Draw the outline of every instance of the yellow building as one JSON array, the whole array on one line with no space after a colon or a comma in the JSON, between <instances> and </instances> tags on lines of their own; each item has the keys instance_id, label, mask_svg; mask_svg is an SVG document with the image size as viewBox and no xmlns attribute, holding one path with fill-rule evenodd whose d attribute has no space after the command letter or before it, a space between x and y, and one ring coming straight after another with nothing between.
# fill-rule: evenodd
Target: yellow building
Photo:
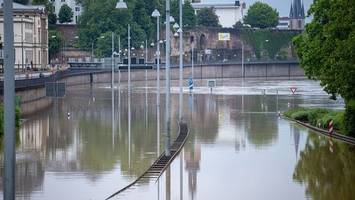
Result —
<instances>
[{"instance_id":1,"label":"yellow building","mask_svg":"<svg viewBox=\"0 0 355 200\"><path fill-rule=\"evenodd\" d=\"M17 3L13 3L14 19L13 17L14 25L14 36L15 58L15 68L20 69L37 69L45 67L48 65L48 16L46 12L44 6L22 5ZM0 26L1 42L3 42L4 25L3 12L3 0L0 0Z\"/></svg>"}]
</instances>

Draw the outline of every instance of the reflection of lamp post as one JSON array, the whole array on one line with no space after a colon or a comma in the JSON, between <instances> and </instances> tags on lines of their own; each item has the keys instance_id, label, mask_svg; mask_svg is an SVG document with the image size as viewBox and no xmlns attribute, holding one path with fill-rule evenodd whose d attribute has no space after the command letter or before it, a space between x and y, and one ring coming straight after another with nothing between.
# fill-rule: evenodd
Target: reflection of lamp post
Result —
<instances>
[{"instance_id":1,"label":"reflection of lamp post","mask_svg":"<svg viewBox=\"0 0 355 200\"><path fill-rule=\"evenodd\" d=\"M166 73L166 112L165 118L166 122L166 135L167 135L165 147L165 156L170 156L170 135L171 123L170 108L171 104L170 93L170 55L171 49L170 26L171 17L170 14L170 0L166 0L166 32L166 60L166 65L165 69Z\"/></svg>"}]
</instances>

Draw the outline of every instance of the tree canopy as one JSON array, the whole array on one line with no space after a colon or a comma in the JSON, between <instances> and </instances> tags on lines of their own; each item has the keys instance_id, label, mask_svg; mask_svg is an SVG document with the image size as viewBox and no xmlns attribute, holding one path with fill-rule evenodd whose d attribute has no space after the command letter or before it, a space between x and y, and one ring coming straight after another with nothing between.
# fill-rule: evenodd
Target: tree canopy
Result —
<instances>
[{"instance_id":1,"label":"tree canopy","mask_svg":"<svg viewBox=\"0 0 355 200\"><path fill-rule=\"evenodd\" d=\"M49 47L49 55L50 59L54 54L58 53L60 49L63 42L63 37L61 33L59 31L55 30L49 30L48 36L49 44L48 49Z\"/></svg>"},{"instance_id":2,"label":"tree canopy","mask_svg":"<svg viewBox=\"0 0 355 200\"><path fill-rule=\"evenodd\" d=\"M58 16L59 18L59 22L61 23L65 23L72 22L73 18L73 12L71 8L66 4L65 4L61 6Z\"/></svg>"},{"instance_id":3,"label":"tree canopy","mask_svg":"<svg viewBox=\"0 0 355 200\"><path fill-rule=\"evenodd\" d=\"M219 24L219 19L214 10L212 9L214 8L203 8L197 12L197 25L201 26L210 27L221 27L220 22Z\"/></svg>"},{"instance_id":4,"label":"tree canopy","mask_svg":"<svg viewBox=\"0 0 355 200\"><path fill-rule=\"evenodd\" d=\"M355 14L355 5L353 1L343 0L332 1L324 0L315 0L309 11L309 15L313 16L312 22L306 25L306 29L304 33L293 40L302 66L307 74L310 78L320 80L326 92L334 94L339 94L344 98L347 105L346 120L353 120L347 125L355 124L355 112L350 112L350 105L353 105L353 109L355 110L355 42L355 28L354 24ZM346 128L350 130L351 126Z\"/></svg>"},{"instance_id":5,"label":"tree canopy","mask_svg":"<svg viewBox=\"0 0 355 200\"><path fill-rule=\"evenodd\" d=\"M194 28L196 25L196 17L195 12L190 2L186 0L183 5L183 23L184 27ZM171 6L171 14L178 23L179 21L179 0L173 0Z\"/></svg>"},{"instance_id":6,"label":"tree canopy","mask_svg":"<svg viewBox=\"0 0 355 200\"><path fill-rule=\"evenodd\" d=\"M151 15L154 9L158 8L163 16L163 5L162 0L134 0L126 1L128 5L128 9L117 9L115 8L117 1L107 0L94 1L86 0L79 0L84 6L84 10L78 22L78 34L79 38L78 43L79 47L86 49L90 49L92 43L94 46L96 55L101 56L111 56L111 32L115 32L116 44L120 35L121 39L121 46L124 47L127 45L127 29L129 23L131 26L131 45L139 49L143 41L148 40L149 43L155 40L155 34L156 20ZM105 36L105 38L100 38L101 36Z\"/></svg>"},{"instance_id":7,"label":"tree canopy","mask_svg":"<svg viewBox=\"0 0 355 200\"><path fill-rule=\"evenodd\" d=\"M250 7L245 18L245 23L251 25L252 27L263 28L269 28L276 27L278 24L279 13L274 9L272 7L265 3L260 2L256 2L251 6Z\"/></svg>"}]
</instances>

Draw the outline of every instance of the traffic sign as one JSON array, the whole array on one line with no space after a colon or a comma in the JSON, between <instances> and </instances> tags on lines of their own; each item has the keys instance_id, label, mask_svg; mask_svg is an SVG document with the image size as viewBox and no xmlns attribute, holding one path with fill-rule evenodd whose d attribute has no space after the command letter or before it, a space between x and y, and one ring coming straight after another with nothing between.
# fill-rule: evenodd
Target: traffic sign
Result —
<instances>
[{"instance_id":1,"label":"traffic sign","mask_svg":"<svg viewBox=\"0 0 355 200\"><path fill-rule=\"evenodd\" d=\"M297 90L297 88L295 87L291 87L290 89L293 95L294 94L295 94Z\"/></svg>"}]
</instances>

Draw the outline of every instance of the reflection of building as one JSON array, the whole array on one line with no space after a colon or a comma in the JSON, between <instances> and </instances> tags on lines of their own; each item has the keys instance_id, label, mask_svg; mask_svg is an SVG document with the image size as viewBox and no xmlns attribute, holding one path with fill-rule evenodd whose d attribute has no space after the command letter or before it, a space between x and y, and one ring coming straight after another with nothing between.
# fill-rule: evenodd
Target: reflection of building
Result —
<instances>
[{"instance_id":1,"label":"reflection of building","mask_svg":"<svg viewBox=\"0 0 355 200\"><path fill-rule=\"evenodd\" d=\"M200 10L204 8L213 8L213 9L218 17L219 17L219 21L223 28L224 27L233 27L239 20L239 22L243 22L243 11L245 8L245 4L240 1L236 1L232 3L192 3L193 8L194 8L196 13Z\"/></svg>"},{"instance_id":2,"label":"reflection of building","mask_svg":"<svg viewBox=\"0 0 355 200\"><path fill-rule=\"evenodd\" d=\"M48 25L47 21L48 17L45 11L43 6L30 6L22 5L17 3L13 3L13 9L14 15L13 19L14 23L14 37L15 59L15 66L18 68L32 67L36 68L45 67L48 63ZM2 36L4 32L3 27L3 13L2 8L3 0L0 0L0 33Z\"/></svg>"},{"instance_id":3,"label":"reflection of building","mask_svg":"<svg viewBox=\"0 0 355 200\"><path fill-rule=\"evenodd\" d=\"M201 149L200 145L194 144L194 148L193 146L192 149L185 152L185 165L186 169L188 172L188 182L189 190L192 200L194 197L196 192L197 186L197 173L200 169L201 151Z\"/></svg>"},{"instance_id":4,"label":"reflection of building","mask_svg":"<svg viewBox=\"0 0 355 200\"><path fill-rule=\"evenodd\" d=\"M303 2L302 4L301 0L293 0L290 10L290 17L289 15L290 21L290 29L295 30L303 30L305 26L305 12Z\"/></svg>"}]
</instances>

